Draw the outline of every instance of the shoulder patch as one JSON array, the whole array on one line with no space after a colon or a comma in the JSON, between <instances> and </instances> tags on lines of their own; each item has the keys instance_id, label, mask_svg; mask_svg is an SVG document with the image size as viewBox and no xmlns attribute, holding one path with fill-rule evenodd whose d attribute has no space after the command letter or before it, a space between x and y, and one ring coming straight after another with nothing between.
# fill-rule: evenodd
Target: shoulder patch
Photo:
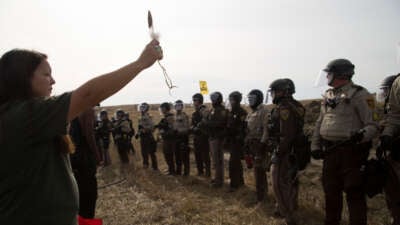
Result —
<instances>
[{"instance_id":1,"label":"shoulder patch","mask_svg":"<svg viewBox=\"0 0 400 225\"><path fill-rule=\"evenodd\" d=\"M289 116L290 113L288 109L281 109L280 112L280 117L282 120L286 120L290 117Z\"/></svg>"}]
</instances>

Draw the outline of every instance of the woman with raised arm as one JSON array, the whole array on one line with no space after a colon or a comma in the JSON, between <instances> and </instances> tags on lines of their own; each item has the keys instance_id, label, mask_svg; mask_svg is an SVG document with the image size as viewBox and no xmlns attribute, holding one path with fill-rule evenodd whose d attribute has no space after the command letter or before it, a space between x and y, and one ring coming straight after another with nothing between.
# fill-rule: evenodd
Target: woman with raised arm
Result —
<instances>
[{"instance_id":1,"label":"woman with raised arm","mask_svg":"<svg viewBox=\"0 0 400 225\"><path fill-rule=\"evenodd\" d=\"M69 140L66 135L67 123L86 110L114 94L126 85L143 70L149 67L157 60L162 59L162 51L158 41L153 40L145 48L137 60L115 71L97 77L87 82L75 90L55 97L50 97L55 81L52 76L51 69L45 54L27 50L15 49L5 53L0 59L0 202L0 224L14 225L21 224L28 225L32 224L51 225L77 225L76 219L78 211L78 194L76 184L71 169L68 154L73 151Z\"/></svg>"}]
</instances>

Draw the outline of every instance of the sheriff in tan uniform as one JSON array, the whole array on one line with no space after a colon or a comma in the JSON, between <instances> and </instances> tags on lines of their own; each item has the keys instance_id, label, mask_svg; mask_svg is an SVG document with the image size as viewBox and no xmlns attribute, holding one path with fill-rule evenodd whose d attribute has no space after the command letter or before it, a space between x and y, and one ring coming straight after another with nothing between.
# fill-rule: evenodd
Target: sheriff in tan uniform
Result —
<instances>
[{"instance_id":1,"label":"sheriff in tan uniform","mask_svg":"<svg viewBox=\"0 0 400 225\"><path fill-rule=\"evenodd\" d=\"M189 148L188 141L189 143L189 128L190 130L189 122L189 118L187 114L183 110L183 103L180 99L175 102L175 108L176 112L174 124L174 129L176 132L176 144L175 148L176 166L176 175L180 175L182 171L182 163L184 167L183 175L188 176L190 172Z\"/></svg>"},{"instance_id":2,"label":"sheriff in tan uniform","mask_svg":"<svg viewBox=\"0 0 400 225\"><path fill-rule=\"evenodd\" d=\"M345 192L350 216L350 225L366 225L367 221L366 214L367 209L366 204L365 194L363 186L364 168L368 157L371 139L377 134L377 123L373 121L372 112L369 104L371 97L367 90L360 86L354 85L351 79L354 73L354 65L349 61L345 59L337 59L329 63L324 71L327 72L328 84L333 88L326 91L324 98L322 102L321 111L316 123L311 146L313 158L324 158L322 179L325 196L325 208L326 212L325 225L335 225L340 224L342 208L342 198L343 192Z\"/></svg>"},{"instance_id":3,"label":"sheriff in tan uniform","mask_svg":"<svg viewBox=\"0 0 400 225\"><path fill-rule=\"evenodd\" d=\"M399 136L400 138L400 99L399 95L400 91L400 74L385 78L380 88L383 92L383 99L385 102L385 106L387 114L387 117L384 124L384 128L380 137L382 150L388 151L387 161L389 166L386 176L386 183L384 187L387 205L393 218L393 225L400 225L400 151L397 146L400 144Z\"/></svg>"},{"instance_id":4,"label":"sheriff in tan uniform","mask_svg":"<svg viewBox=\"0 0 400 225\"><path fill-rule=\"evenodd\" d=\"M257 201L260 202L264 200L268 191L267 178L266 174L270 156L267 150L268 130L267 124L268 122L268 112L264 105L262 104L263 100L263 93L259 90L252 90L248 95L248 99L250 106L252 110L247 116L246 120L247 124L247 134L245 140L247 158L252 157L255 161L254 166L254 173L256 184L256 189ZM252 167L252 165L249 165L249 160L247 159L248 167Z\"/></svg>"},{"instance_id":5,"label":"sheriff in tan uniform","mask_svg":"<svg viewBox=\"0 0 400 225\"><path fill-rule=\"evenodd\" d=\"M176 134L174 128L173 130L174 120L175 122L174 114L170 113L171 107L170 103L165 102L160 105L160 109L163 115L163 117L161 120L155 127L158 128L160 134L163 140L163 151L165 160L168 166L168 175L175 175L176 171L175 168L175 164L174 153L176 142Z\"/></svg>"},{"instance_id":6,"label":"sheriff in tan uniform","mask_svg":"<svg viewBox=\"0 0 400 225\"><path fill-rule=\"evenodd\" d=\"M141 117L139 118L138 125L138 132L136 136L134 137L139 138L140 136L141 154L142 152L143 166L144 168L148 168L149 164L149 155L150 157L153 170L158 170L158 165L156 155L156 151L157 145L153 135L154 127L154 123L152 118L148 112L149 110L149 105L146 103L142 103L140 106L139 110L141 113Z\"/></svg>"}]
</instances>

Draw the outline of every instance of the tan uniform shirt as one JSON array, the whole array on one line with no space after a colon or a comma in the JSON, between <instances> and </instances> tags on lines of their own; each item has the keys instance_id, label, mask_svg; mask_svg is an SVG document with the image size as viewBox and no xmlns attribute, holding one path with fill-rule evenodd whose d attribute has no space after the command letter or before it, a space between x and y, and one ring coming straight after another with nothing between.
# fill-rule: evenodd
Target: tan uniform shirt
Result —
<instances>
[{"instance_id":1,"label":"tan uniform shirt","mask_svg":"<svg viewBox=\"0 0 400 225\"><path fill-rule=\"evenodd\" d=\"M188 133L190 128L189 123L189 119L188 115L184 112L180 112L182 113L178 113L175 115L174 128L178 133L179 134L186 134Z\"/></svg>"},{"instance_id":2,"label":"tan uniform shirt","mask_svg":"<svg viewBox=\"0 0 400 225\"><path fill-rule=\"evenodd\" d=\"M389 108L386 122L384 131L383 129L382 135L397 136L400 134L399 129L400 131L400 77L399 77L393 82L389 96L389 103L388 101Z\"/></svg>"},{"instance_id":3,"label":"tan uniform shirt","mask_svg":"<svg viewBox=\"0 0 400 225\"><path fill-rule=\"evenodd\" d=\"M311 149L314 150L321 149L320 144L321 138L331 141L340 141L348 140L351 136L351 132L357 131L361 129L365 130L363 142L369 141L377 135L378 125L373 119L371 105L370 107L371 96L369 92L364 88L357 86L351 82L338 89L329 89L325 94L324 99L322 102L320 114L316 122L312 142ZM336 106L332 107L327 104L328 99L336 102Z\"/></svg>"},{"instance_id":4,"label":"tan uniform shirt","mask_svg":"<svg viewBox=\"0 0 400 225\"><path fill-rule=\"evenodd\" d=\"M246 119L247 125L247 133L245 141L246 141L253 139L259 139L261 142L266 143L268 138L268 111L264 105L260 104L255 111L249 112Z\"/></svg>"},{"instance_id":5,"label":"tan uniform shirt","mask_svg":"<svg viewBox=\"0 0 400 225\"><path fill-rule=\"evenodd\" d=\"M147 133L151 133L154 129L154 123L152 117L147 113L143 115L142 115L140 119L138 121L138 125L142 127L143 130L141 132Z\"/></svg>"}]
</instances>

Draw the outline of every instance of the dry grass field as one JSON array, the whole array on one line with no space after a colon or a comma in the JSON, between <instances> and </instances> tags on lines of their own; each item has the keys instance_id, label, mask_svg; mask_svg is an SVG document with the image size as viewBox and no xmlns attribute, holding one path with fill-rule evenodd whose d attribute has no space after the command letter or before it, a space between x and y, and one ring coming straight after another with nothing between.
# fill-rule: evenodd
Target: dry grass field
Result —
<instances>
[{"instance_id":1,"label":"dry grass field","mask_svg":"<svg viewBox=\"0 0 400 225\"><path fill-rule=\"evenodd\" d=\"M126 178L123 182L99 189L99 195L97 206L96 217L103 219L105 225L158 224L173 224L177 225L196 224L226 224L237 225L241 224L256 225L277 225L284 224L284 220L273 218L274 200L269 176L268 199L262 204L255 204L255 185L252 170L245 168L245 186L237 191L232 193L227 192L229 180L227 167L225 171L225 187L218 189L214 189L209 186L209 178L196 176L197 171L195 166L193 152L191 154L191 173L189 177L175 176L165 176L166 166L160 146L157 151L160 172L142 168L139 143L137 140L133 140L136 151L135 155L130 155L130 163L126 171L122 173L116 149L112 143L110 149L113 161L111 166L99 169L98 180L100 187ZM324 199L321 184L321 161L313 161L306 170L300 174L300 191L299 196L298 225L323 225L324 209ZM379 195L372 199L368 199L368 225L384 225L390 223L390 218L383 195ZM312 124L318 114L319 108L319 103L315 101L308 101L303 103L307 106L307 130L312 130ZM116 107L106 107L112 114L116 108L121 108L129 112L136 126L138 113L135 105ZM157 106L153 106L151 113L155 120L159 122L160 116L157 110ZM191 114L192 108L188 107L184 110ZM347 220L347 210L344 210L343 217Z\"/></svg>"}]
</instances>

